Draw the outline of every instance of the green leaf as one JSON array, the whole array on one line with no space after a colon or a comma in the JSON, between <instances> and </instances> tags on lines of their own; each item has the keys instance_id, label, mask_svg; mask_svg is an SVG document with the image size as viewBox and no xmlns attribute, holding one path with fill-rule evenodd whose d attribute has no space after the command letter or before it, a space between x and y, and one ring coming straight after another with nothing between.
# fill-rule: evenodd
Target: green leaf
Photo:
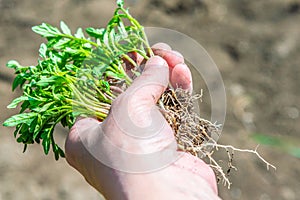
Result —
<instances>
[{"instance_id":1,"label":"green leaf","mask_svg":"<svg viewBox=\"0 0 300 200\"><path fill-rule=\"evenodd\" d=\"M59 158L58 146L55 144L52 145L52 146L55 158L55 160L58 160Z\"/></svg>"},{"instance_id":2,"label":"green leaf","mask_svg":"<svg viewBox=\"0 0 300 200\"><path fill-rule=\"evenodd\" d=\"M15 130L14 132L14 136L15 138L24 124L20 124L18 125L17 125Z\"/></svg>"},{"instance_id":3,"label":"green leaf","mask_svg":"<svg viewBox=\"0 0 300 200\"><path fill-rule=\"evenodd\" d=\"M104 91L110 91L110 86L108 82L104 80L100 80L99 82L101 89L102 87Z\"/></svg>"},{"instance_id":4,"label":"green leaf","mask_svg":"<svg viewBox=\"0 0 300 200\"><path fill-rule=\"evenodd\" d=\"M44 112L48 109L51 107L49 106L51 106L56 102L52 101L48 103L47 103L41 107L42 108L38 111L40 112Z\"/></svg>"},{"instance_id":5,"label":"green leaf","mask_svg":"<svg viewBox=\"0 0 300 200\"><path fill-rule=\"evenodd\" d=\"M37 113L20 113L22 114L18 114L13 116L6 120L3 124L3 126L7 126L10 127L15 126L19 124L26 123L24 124L30 125L30 124L34 118L35 117L37 116Z\"/></svg>"},{"instance_id":6,"label":"green leaf","mask_svg":"<svg viewBox=\"0 0 300 200\"><path fill-rule=\"evenodd\" d=\"M41 135L42 141L43 139L42 143L45 155L46 153L46 156L49 152L51 142L51 138L50 138L52 134L52 128L46 128L48 129L44 129L43 133Z\"/></svg>"},{"instance_id":7,"label":"green leaf","mask_svg":"<svg viewBox=\"0 0 300 200\"><path fill-rule=\"evenodd\" d=\"M60 76L52 76L50 77L41 77L41 79L37 82L36 83L37 86L45 87L51 84L55 83L57 85L62 84L60 83L64 82L64 78Z\"/></svg>"},{"instance_id":8,"label":"green leaf","mask_svg":"<svg viewBox=\"0 0 300 200\"><path fill-rule=\"evenodd\" d=\"M67 35L71 35L71 31L67 25L62 21L61 20L60 25L61 29L63 33Z\"/></svg>"},{"instance_id":9,"label":"green leaf","mask_svg":"<svg viewBox=\"0 0 300 200\"><path fill-rule=\"evenodd\" d=\"M65 49L63 48L67 47L71 45L69 44L71 40L67 38L62 38L64 39L61 39L54 44L53 47L53 48L58 49Z\"/></svg>"},{"instance_id":10,"label":"green leaf","mask_svg":"<svg viewBox=\"0 0 300 200\"><path fill-rule=\"evenodd\" d=\"M30 104L29 100L27 100L22 103L20 113L23 113L30 105Z\"/></svg>"},{"instance_id":11,"label":"green leaf","mask_svg":"<svg viewBox=\"0 0 300 200\"><path fill-rule=\"evenodd\" d=\"M89 27L88 29L87 27L85 31L87 32L88 36L89 34L92 38L93 37L97 38L102 39L103 35L105 31L105 30L104 28L98 29L94 29L96 28Z\"/></svg>"},{"instance_id":12,"label":"green leaf","mask_svg":"<svg viewBox=\"0 0 300 200\"><path fill-rule=\"evenodd\" d=\"M117 0L116 2L118 7L121 7L121 9L124 5L124 0Z\"/></svg>"},{"instance_id":13,"label":"green leaf","mask_svg":"<svg viewBox=\"0 0 300 200\"><path fill-rule=\"evenodd\" d=\"M20 84L20 86L24 84L26 80L25 80L21 74L20 74L16 76L13 82L12 87L12 91L14 91Z\"/></svg>"},{"instance_id":14,"label":"green leaf","mask_svg":"<svg viewBox=\"0 0 300 200\"><path fill-rule=\"evenodd\" d=\"M43 139L42 143L45 155L46 153L46 156L49 152L50 146L50 140L48 139Z\"/></svg>"},{"instance_id":15,"label":"green leaf","mask_svg":"<svg viewBox=\"0 0 300 200\"><path fill-rule=\"evenodd\" d=\"M63 157L65 157L65 154L63 150L59 147L58 146L58 151L60 156Z\"/></svg>"},{"instance_id":16,"label":"green leaf","mask_svg":"<svg viewBox=\"0 0 300 200\"><path fill-rule=\"evenodd\" d=\"M11 109L12 108L16 108L19 103L23 101L28 100L28 97L24 96L21 96L17 98L12 101L7 107L7 108Z\"/></svg>"},{"instance_id":17,"label":"green leaf","mask_svg":"<svg viewBox=\"0 0 300 200\"><path fill-rule=\"evenodd\" d=\"M39 116L37 115L32 121L30 124L29 128L29 132L32 132L30 133L34 132L34 129L35 131L37 124L38 126L38 122ZM33 139L35 139L34 137Z\"/></svg>"},{"instance_id":18,"label":"green leaf","mask_svg":"<svg viewBox=\"0 0 300 200\"><path fill-rule=\"evenodd\" d=\"M43 23L40 25L32 27L32 30L36 33L44 37L56 37L61 35L61 33L56 27L50 26L52 25L45 23Z\"/></svg>"},{"instance_id":19,"label":"green leaf","mask_svg":"<svg viewBox=\"0 0 300 200\"><path fill-rule=\"evenodd\" d=\"M75 55L81 54L82 51L79 49L75 49L68 47L65 49L65 52Z\"/></svg>"},{"instance_id":20,"label":"green leaf","mask_svg":"<svg viewBox=\"0 0 300 200\"><path fill-rule=\"evenodd\" d=\"M47 48L46 44L42 43L40 46L39 51L40 58L41 57L45 59L47 56L46 57Z\"/></svg>"},{"instance_id":21,"label":"green leaf","mask_svg":"<svg viewBox=\"0 0 300 200\"><path fill-rule=\"evenodd\" d=\"M5 65L9 68L17 69L21 66L20 65L17 61L13 60L12 60L8 61L9 62Z\"/></svg>"},{"instance_id":22,"label":"green leaf","mask_svg":"<svg viewBox=\"0 0 300 200\"><path fill-rule=\"evenodd\" d=\"M78 28L75 34L73 35L77 38L85 39L83 38L85 38L82 28Z\"/></svg>"},{"instance_id":23,"label":"green leaf","mask_svg":"<svg viewBox=\"0 0 300 200\"><path fill-rule=\"evenodd\" d=\"M24 144L23 153L25 152L27 148L27 144Z\"/></svg>"}]
</instances>

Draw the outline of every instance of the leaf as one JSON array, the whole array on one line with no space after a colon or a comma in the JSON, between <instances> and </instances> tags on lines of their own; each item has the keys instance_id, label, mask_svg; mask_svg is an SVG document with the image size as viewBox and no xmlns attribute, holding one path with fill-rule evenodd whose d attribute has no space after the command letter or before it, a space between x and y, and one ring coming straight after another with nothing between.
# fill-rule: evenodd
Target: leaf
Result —
<instances>
[{"instance_id":1,"label":"leaf","mask_svg":"<svg viewBox=\"0 0 300 200\"><path fill-rule=\"evenodd\" d=\"M55 83L55 86L57 83L57 85L61 84L64 80L64 78L60 76L53 76L49 77L41 77L41 79L37 82L36 83L37 86L45 87L51 84Z\"/></svg>"},{"instance_id":2,"label":"leaf","mask_svg":"<svg viewBox=\"0 0 300 200\"><path fill-rule=\"evenodd\" d=\"M58 49L64 49L66 47L70 46L69 42L70 44L70 39L66 38L62 39L61 39L54 44L53 47L53 48Z\"/></svg>"},{"instance_id":3,"label":"leaf","mask_svg":"<svg viewBox=\"0 0 300 200\"><path fill-rule=\"evenodd\" d=\"M54 45L60 41L63 37L60 35L56 35L58 36L48 38L47 37L48 41L46 45L48 49L51 49L52 49ZM50 50L49 53L49 54L54 52Z\"/></svg>"},{"instance_id":4,"label":"leaf","mask_svg":"<svg viewBox=\"0 0 300 200\"><path fill-rule=\"evenodd\" d=\"M50 26L52 25L45 23L43 23L40 25L32 27L32 30L36 33L44 37L56 37L61 35L61 33L56 27Z\"/></svg>"},{"instance_id":5,"label":"leaf","mask_svg":"<svg viewBox=\"0 0 300 200\"><path fill-rule=\"evenodd\" d=\"M19 124L17 127L16 132L14 132L14 137L17 137L18 134L22 135L23 134L28 132L28 130L29 126L26 124Z\"/></svg>"},{"instance_id":6,"label":"leaf","mask_svg":"<svg viewBox=\"0 0 300 200\"><path fill-rule=\"evenodd\" d=\"M49 152L51 140L50 135L51 137L52 132L52 128L46 128L48 129L44 129L43 133L41 135L42 141L43 139L42 143L45 155L46 153L46 156Z\"/></svg>"},{"instance_id":7,"label":"leaf","mask_svg":"<svg viewBox=\"0 0 300 200\"><path fill-rule=\"evenodd\" d=\"M23 101L28 100L28 97L24 96L21 96L17 98L12 101L7 107L7 108L11 109L12 108L16 108L19 103Z\"/></svg>"},{"instance_id":8,"label":"leaf","mask_svg":"<svg viewBox=\"0 0 300 200\"><path fill-rule=\"evenodd\" d=\"M49 152L50 146L50 140L48 139L43 139L42 143L45 155L46 153L46 156Z\"/></svg>"},{"instance_id":9,"label":"leaf","mask_svg":"<svg viewBox=\"0 0 300 200\"><path fill-rule=\"evenodd\" d=\"M79 49L75 49L68 47L65 49L65 52L75 55L77 55L81 53L81 50Z\"/></svg>"},{"instance_id":10,"label":"leaf","mask_svg":"<svg viewBox=\"0 0 300 200\"><path fill-rule=\"evenodd\" d=\"M39 120L39 116L37 115L32 121L30 124L29 131L30 133L31 131L31 133L35 131L35 130L38 125ZM32 138L35 139L35 137Z\"/></svg>"},{"instance_id":11,"label":"leaf","mask_svg":"<svg viewBox=\"0 0 300 200\"><path fill-rule=\"evenodd\" d=\"M121 9L124 5L124 0L117 0L116 2L118 7L121 7Z\"/></svg>"},{"instance_id":12,"label":"leaf","mask_svg":"<svg viewBox=\"0 0 300 200\"><path fill-rule=\"evenodd\" d=\"M29 100L27 100L22 103L20 113L23 113L30 105L30 104Z\"/></svg>"},{"instance_id":13,"label":"leaf","mask_svg":"<svg viewBox=\"0 0 300 200\"><path fill-rule=\"evenodd\" d=\"M17 61L13 60L12 60L8 61L8 63L6 65L8 68L17 69L21 66L20 65Z\"/></svg>"},{"instance_id":14,"label":"leaf","mask_svg":"<svg viewBox=\"0 0 300 200\"><path fill-rule=\"evenodd\" d=\"M21 128L24 124L20 124L18 125L17 125L15 130L14 133L14 137L16 137L19 132Z\"/></svg>"},{"instance_id":15,"label":"leaf","mask_svg":"<svg viewBox=\"0 0 300 200\"><path fill-rule=\"evenodd\" d=\"M41 57L45 59L47 56L46 57L47 48L46 44L42 43L40 46L39 51L40 58Z\"/></svg>"},{"instance_id":16,"label":"leaf","mask_svg":"<svg viewBox=\"0 0 300 200\"><path fill-rule=\"evenodd\" d=\"M88 29L87 27L85 31L87 32L88 36L89 34L92 38L93 37L97 38L102 39L103 35L105 31L105 30L104 28L98 29L94 29L96 28L89 27Z\"/></svg>"},{"instance_id":17,"label":"leaf","mask_svg":"<svg viewBox=\"0 0 300 200\"><path fill-rule=\"evenodd\" d=\"M82 28L78 28L75 34L73 35L77 38L85 39L83 38L85 38Z\"/></svg>"},{"instance_id":18,"label":"leaf","mask_svg":"<svg viewBox=\"0 0 300 200\"><path fill-rule=\"evenodd\" d=\"M58 146L58 151L60 156L63 157L65 157L65 154L63 150L59 147Z\"/></svg>"},{"instance_id":19,"label":"leaf","mask_svg":"<svg viewBox=\"0 0 300 200\"><path fill-rule=\"evenodd\" d=\"M48 103L44 105L43 105L39 111L40 112L44 112L48 109L50 109L48 108L54 104L56 102L52 101Z\"/></svg>"},{"instance_id":20,"label":"leaf","mask_svg":"<svg viewBox=\"0 0 300 200\"><path fill-rule=\"evenodd\" d=\"M13 116L6 120L3 124L3 126L7 126L9 127L16 126L16 125L24 123L28 125L28 127L34 118L35 116L36 118L37 113L20 113L22 114L18 114Z\"/></svg>"},{"instance_id":21,"label":"leaf","mask_svg":"<svg viewBox=\"0 0 300 200\"><path fill-rule=\"evenodd\" d=\"M25 152L27 148L27 144L24 144L23 153Z\"/></svg>"},{"instance_id":22,"label":"leaf","mask_svg":"<svg viewBox=\"0 0 300 200\"><path fill-rule=\"evenodd\" d=\"M25 80L21 74L20 74L16 76L13 82L12 87L12 91L14 91L20 84L20 86L24 84L26 80Z\"/></svg>"},{"instance_id":23,"label":"leaf","mask_svg":"<svg viewBox=\"0 0 300 200\"><path fill-rule=\"evenodd\" d=\"M67 25L62 21L61 20L60 25L61 29L63 33L67 35L71 35L71 31Z\"/></svg>"},{"instance_id":24,"label":"leaf","mask_svg":"<svg viewBox=\"0 0 300 200\"><path fill-rule=\"evenodd\" d=\"M110 91L110 86L108 82L103 80L100 80L99 82L101 89L102 87L104 91Z\"/></svg>"},{"instance_id":25,"label":"leaf","mask_svg":"<svg viewBox=\"0 0 300 200\"><path fill-rule=\"evenodd\" d=\"M65 157L64 151L56 144L53 145L53 150L55 155L55 159L58 160L59 158L59 156L64 157Z\"/></svg>"}]
</instances>

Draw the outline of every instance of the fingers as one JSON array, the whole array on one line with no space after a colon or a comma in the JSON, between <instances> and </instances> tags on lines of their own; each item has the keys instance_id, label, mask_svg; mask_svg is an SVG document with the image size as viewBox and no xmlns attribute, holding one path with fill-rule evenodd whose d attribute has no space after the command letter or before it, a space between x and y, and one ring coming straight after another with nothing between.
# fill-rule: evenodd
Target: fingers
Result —
<instances>
[{"instance_id":1,"label":"fingers","mask_svg":"<svg viewBox=\"0 0 300 200\"><path fill-rule=\"evenodd\" d=\"M164 43L157 43L153 45L152 48L153 50L157 49L172 50L170 46L168 44Z\"/></svg>"},{"instance_id":2,"label":"fingers","mask_svg":"<svg viewBox=\"0 0 300 200\"><path fill-rule=\"evenodd\" d=\"M154 45L154 48L152 48L155 55L157 55L161 57L166 60L168 64L171 69L175 67L176 65L180 63L184 63L184 59L182 55L179 52L173 51L172 50L168 48L168 46L161 45L161 42L160 45Z\"/></svg>"},{"instance_id":3,"label":"fingers","mask_svg":"<svg viewBox=\"0 0 300 200\"><path fill-rule=\"evenodd\" d=\"M190 71L186 64L182 63L180 63L175 66L171 72L170 77L170 81L173 87L176 88L181 88L190 92L192 92L193 87L192 82L192 76Z\"/></svg>"},{"instance_id":4,"label":"fingers","mask_svg":"<svg viewBox=\"0 0 300 200\"><path fill-rule=\"evenodd\" d=\"M192 76L190 71L188 67L184 62L184 57L178 52L177 51L173 51L170 46L164 43L158 43L152 46L152 48L154 53L159 56L166 60L168 64L170 73L170 82L173 88L181 88L190 92L192 92L193 87L192 84Z\"/></svg>"}]
</instances>

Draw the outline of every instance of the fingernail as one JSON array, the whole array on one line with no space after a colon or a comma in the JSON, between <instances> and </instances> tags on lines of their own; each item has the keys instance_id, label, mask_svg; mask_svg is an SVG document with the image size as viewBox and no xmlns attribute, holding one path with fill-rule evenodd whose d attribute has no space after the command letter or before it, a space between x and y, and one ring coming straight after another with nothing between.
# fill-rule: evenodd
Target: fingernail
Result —
<instances>
[{"instance_id":1,"label":"fingernail","mask_svg":"<svg viewBox=\"0 0 300 200\"><path fill-rule=\"evenodd\" d=\"M184 58L184 56L180 53L177 51L173 50L172 53L176 56L182 58Z\"/></svg>"},{"instance_id":2,"label":"fingernail","mask_svg":"<svg viewBox=\"0 0 300 200\"><path fill-rule=\"evenodd\" d=\"M166 67L167 65L166 61L162 58L159 56L154 56L150 58L146 63L145 70L150 67Z\"/></svg>"}]
</instances>

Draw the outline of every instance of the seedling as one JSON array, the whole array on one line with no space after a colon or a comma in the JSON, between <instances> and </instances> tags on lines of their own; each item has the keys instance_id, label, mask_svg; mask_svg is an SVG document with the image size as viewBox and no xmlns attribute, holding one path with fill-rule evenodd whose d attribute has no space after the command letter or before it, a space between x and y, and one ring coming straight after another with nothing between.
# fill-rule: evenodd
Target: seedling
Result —
<instances>
[{"instance_id":1,"label":"seedling","mask_svg":"<svg viewBox=\"0 0 300 200\"><path fill-rule=\"evenodd\" d=\"M54 130L57 124L70 128L74 125L76 118L80 116L87 117L94 117L101 121L107 117L111 104L121 91L129 87L134 79L126 73L126 65L130 65L130 72L136 76L140 73L139 65L135 59L129 55L138 54L147 61L153 54L143 28L136 19L131 16L128 10L124 8L124 0L117 0L117 7L113 16L105 28L87 28L85 32L80 28L73 34L64 22L60 22L60 29L45 23L31 28L34 32L45 38L47 42L40 45L38 63L34 66L23 66L14 60L7 62L7 67L14 69L16 75L12 87L13 91L19 87L23 94L11 102L7 108L16 108L20 103L20 112L5 121L3 126L16 127L14 135L19 143L24 143L24 152L29 144L42 143L44 153L48 154L51 147L56 160L65 156L63 150L55 143ZM210 137L215 134L220 135L219 126L201 118L193 109L193 104L201 95L192 96L179 88L175 90L170 86L159 100L158 105L167 121L173 129L178 144L178 148L199 157L205 156L209 158L211 165L221 176L225 184L231 185L226 175L212 157L211 149L220 147L227 149L238 150L230 146L219 145ZM233 157L229 154L230 164ZM265 161L269 167L270 164ZM229 170L233 168L232 164Z\"/></svg>"}]
</instances>

